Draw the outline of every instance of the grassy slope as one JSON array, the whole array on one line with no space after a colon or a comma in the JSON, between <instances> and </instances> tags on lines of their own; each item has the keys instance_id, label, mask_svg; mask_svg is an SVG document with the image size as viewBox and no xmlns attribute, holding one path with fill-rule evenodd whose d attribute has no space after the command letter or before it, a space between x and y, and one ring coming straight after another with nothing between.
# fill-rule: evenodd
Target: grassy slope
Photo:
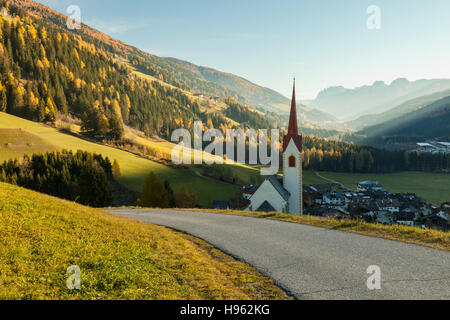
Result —
<instances>
[{"instance_id":1,"label":"grassy slope","mask_svg":"<svg viewBox=\"0 0 450 320\"><path fill-rule=\"evenodd\" d=\"M307 216L302 217L286 214L274 212L268 213L244 211L200 209L180 209L185 211L203 212L221 214L244 216L269 219L316 226L320 227L350 232L371 236L379 237L394 240L423 245L448 251L450 251L450 233L431 229L422 229L417 227L413 227L398 225L389 226L379 224L367 223L355 220L322 219L317 217Z\"/></svg>"},{"instance_id":2,"label":"grassy slope","mask_svg":"<svg viewBox=\"0 0 450 320\"><path fill-rule=\"evenodd\" d=\"M119 162L121 169L122 176L120 180L123 184L131 189L138 191L142 191L142 186L148 173L153 170L162 179L167 179L176 190L183 186L196 193L199 200L199 204L206 207L210 207L213 199L229 199L235 192L235 188L231 185L196 176L195 173L188 170L177 170L117 149L89 142L61 132L55 129L33 122L29 121L4 113L0 113L0 128L19 128L38 137L40 141L59 149L65 148L66 149L76 150L80 149L101 154ZM11 147L8 154L0 153L0 162L10 158L14 150ZM16 148L16 156L18 158L29 151L22 148ZM4 135L0 133L0 146L8 142L8 136ZM41 151L47 151L47 149Z\"/></svg>"},{"instance_id":3,"label":"grassy slope","mask_svg":"<svg viewBox=\"0 0 450 320\"><path fill-rule=\"evenodd\" d=\"M100 211L0 182L0 299L286 299L286 295L254 269L227 256L198 239L161 227L104 213ZM69 291L66 286L67 268L72 265L78 265L81 270L81 290Z\"/></svg>"},{"instance_id":4,"label":"grassy slope","mask_svg":"<svg viewBox=\"0 0 450 320\"><path fill-rule=\"evenodd\" d=\"M56 147L49 143L41 139L37 136L29 133L20 129L4 129L0 128L0 161L2 161L17 157L19 153L22 154L30 154L40 152L50 151L55 150Z\"/></svg>"},{"instance_id":5,"label":"grassy slope","mask_svg":"<svg viewBox=\"0 0 450 320\"><path fill-rule=\"evenodd\" d=\"M343 173L321 172L320 174L326 178L334 180L339 182L351 189L356 189L356 182L364 180L374 180L378 181L389 191L393 193L406 192L414 193L437 206L444 202L450 200L450 174L442 174L418 172L407 172L388 174L351 174Z\"/></svg>"}]
</instances>

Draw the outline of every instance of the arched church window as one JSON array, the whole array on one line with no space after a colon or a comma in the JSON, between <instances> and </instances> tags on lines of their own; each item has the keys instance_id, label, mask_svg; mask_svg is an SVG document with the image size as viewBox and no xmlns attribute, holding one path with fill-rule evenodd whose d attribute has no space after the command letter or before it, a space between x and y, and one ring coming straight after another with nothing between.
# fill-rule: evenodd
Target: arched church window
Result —
<instances>
[{"instance_id":1,"label":"arched church window","mask_svg":"<svg viewBox=\"0 0 450 320\"><path fill-rule=\"evenodd\" d=\"M296 167L296 160L295 156L291 155L289 158L289 167Z\"/></svg>"}]
</instances>

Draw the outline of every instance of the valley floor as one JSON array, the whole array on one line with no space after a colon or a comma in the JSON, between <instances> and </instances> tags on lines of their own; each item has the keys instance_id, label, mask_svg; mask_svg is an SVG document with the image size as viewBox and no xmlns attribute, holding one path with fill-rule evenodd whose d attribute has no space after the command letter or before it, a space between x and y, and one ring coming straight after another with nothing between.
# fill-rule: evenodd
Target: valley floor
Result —
<instances>
[{"instance_id":1,"label":"valley floor","mask_svg":"<svg viewBox=\"0 0 450 320\"><path fill-rule=\"evenodd\" d=\"M308 172L304 177L304 184L321 183L330 183L327 179L334 180L342 184L346 187L352 190L356 190L356 186L359 181L370 180L374 180L380 182L386 190L392 193L414 193L428 202L440 206L443 202L450 201L450 174L415 172L406 172L386 174L355 174L327 172L320 172L320 176L327 178L323 180L312 172Z\"/></svg>"}]
</instances>

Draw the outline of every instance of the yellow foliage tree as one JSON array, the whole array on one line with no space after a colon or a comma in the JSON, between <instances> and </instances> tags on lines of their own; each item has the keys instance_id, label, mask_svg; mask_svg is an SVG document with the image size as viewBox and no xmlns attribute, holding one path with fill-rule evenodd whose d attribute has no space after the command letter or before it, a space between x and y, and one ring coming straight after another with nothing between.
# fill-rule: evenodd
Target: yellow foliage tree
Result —
<instances>
[{"instance_id":1,"label":"yellow foliage tree","mask_svg":"<svg viewBox=\"0 0 450 320\"><path fill-rule=\"evenodd\" d=\"M47 39L47 32L45 28L46 27L42 27L41 32L41 39L45 42Z\"/></svg>"},{"instance_id":2,"label":"yellow foliage tree","mask_svg":"<svg viewBox=\"0 0 450 320\"><path fill-rule=\"evenodd\" d=\"M31 23L28 27L28 32L31 38L34 40L37 38L37 31L33 25Z\"/></svg>"},{"instance_id":3,"label":"yellow foliage tree","mask_svg":"<svg viewBox=\"0 0 450 320\"><path fill-rule=\"evenodd\" d=\"M122 117L120 105L118 100L116 99L114 99L112 103L112 107L114 112L121 121L122 119Z\"/></svg>"}]
</instances>

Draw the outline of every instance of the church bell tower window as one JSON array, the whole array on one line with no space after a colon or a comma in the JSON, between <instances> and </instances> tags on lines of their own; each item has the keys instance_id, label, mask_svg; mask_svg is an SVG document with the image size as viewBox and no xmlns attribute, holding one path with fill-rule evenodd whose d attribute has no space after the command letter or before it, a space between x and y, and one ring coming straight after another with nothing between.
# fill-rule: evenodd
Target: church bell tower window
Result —
<instances>
[{"instance_id":1,"label":"church bell tower window","mask_svg":"<svg viewBox=\"0 0 450 320\"><path fill-rule=\"evenodd\" d=\"M296 167L296 160L295 156L291 155L289 158L289 167Z\"/></svg>"}]
</instances>

